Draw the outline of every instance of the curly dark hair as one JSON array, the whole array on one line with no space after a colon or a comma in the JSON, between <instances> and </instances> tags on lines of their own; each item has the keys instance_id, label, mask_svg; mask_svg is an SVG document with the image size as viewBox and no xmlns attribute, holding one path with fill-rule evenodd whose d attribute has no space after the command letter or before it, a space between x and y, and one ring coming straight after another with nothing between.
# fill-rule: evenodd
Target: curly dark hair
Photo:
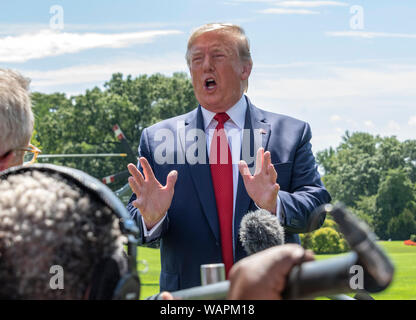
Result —
<instances>
[{"instance_id":1,"label":"curly dark hair","mask_svg":"<svg viewBox=\"0 0 416 320\"><path fill-rule=\"evenodd\" d=\"M123 253L123 245L125 238L121 233L117 218L110 208L95 197L82 190L71 182L57 175L33 171L11 176L0 182L0 299L83 299L91 280L94 267L100 260L111 257L121 257ZM64 289L51 289L50 284L51 277L50 268L55 265L62 266L64 273Z\"/></svg>"}]
</instances>

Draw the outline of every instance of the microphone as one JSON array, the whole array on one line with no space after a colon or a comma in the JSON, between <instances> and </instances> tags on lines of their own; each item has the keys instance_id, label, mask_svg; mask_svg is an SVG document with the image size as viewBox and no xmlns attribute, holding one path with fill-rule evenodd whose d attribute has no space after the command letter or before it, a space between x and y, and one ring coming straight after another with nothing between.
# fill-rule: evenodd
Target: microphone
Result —
<instances>
[{"instance_id":1,"label":"microphone","mask_svg":"<svg viewBox=\"0 0 416 320\"><path fill-rule=\"evenodd\" d=\"M369 229L365 223L361 221L351 213L341 204L333 206L329 204L318 207L315 211L330 213L333 217L351 248L352 252L342 256L320 261L307 262L293 268L289 275L286 288L282 294L284 299L293 299L308 298L336 293L344 293L357 291L351 287L351 279L354 275L352 267L361 267L363 271L363 288L358 289L373 293L379 292L387 288L393 279L394 267L391 261L388 257L375 241L375 236Z\"/></svg>"},{"instance_id":2,"label":"microphone","mask_svg":"<svg viewBox=\"0 0 416 320\"><path fill-rule=\"evenodd\" d=\"M284 229L281 225L277 217L264 209L259 209L245 215L242 220L239 235L244 249L248 256L275 246L284 244ZM318 224L321 226L326 215L320 210L312 213L307 226L307 229L313 230L317 229ZM328 298L338 300L356 300L345 295L332 295ZM327 282L331 288L333 278L331 276ZM311 278L323 279L320 277L326 274L315 275ZM344 263L344 259L341 263L341 268ZM327 268L324 268L326 273ZM334 292L338 291L336 288Z\"/></svg>"},{"instance_id":3,"label":"microphone","mask_svg":"<svg viewBox=\"0 0 416 320\"><path fill-rule=\"evenodd\" d=\"M275 246L284 244L284 230L277 217L266 210L262 209L259 209L255 211L247 213L241 221L239 234L242 245L247 254L251 255L258 252ZM222 300L226 298L229 288L229 281L223 281L215 283L173 292L171 293L175 298L185 300L189 299L194 300ZM147 298L147 300L160 300L160 293L159 293Z\"/></svg>"},{"instance_id":4,"label":"microphone","mask_svg":"<svg viewBox=\"0 0 416 320\"><path fill-rule=\"evenodd\" d=\"M255 211L247 213L242 219L239 234L242 245L245 251L248 255L251 255L258 252L275 246L284 244L284 230L276 216L263 209L259 209Z\"/></svg>"}]
</instances>

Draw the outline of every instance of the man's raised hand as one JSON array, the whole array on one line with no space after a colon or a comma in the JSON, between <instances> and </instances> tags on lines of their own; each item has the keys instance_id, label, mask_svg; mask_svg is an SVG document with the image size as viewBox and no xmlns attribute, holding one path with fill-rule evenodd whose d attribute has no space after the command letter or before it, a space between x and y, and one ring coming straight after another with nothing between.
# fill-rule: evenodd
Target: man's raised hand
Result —
<instances>
[{"instance_id":1,"label":"man's raised hand","mask_svg":"<svg viewBox=\"0 0 416 320\"><path fill-rule=\"evenodd\" d=\"M279 184L276 183L277 173L271 161L271 155L269 151L265 152L263 148L261 148L257 151L256 164L256 171L252 176L246 163L243 159L239 162L239 170L244 182L245 187L250 198L261 208L267 210L272 213L276 214L277 199L277 195L280 188Z\"/></svg>"},{"instance_id":2,"label":"man's raised hand","mask_svg":"<svg viewBox=\"0 0 416 320\"><path fill-rule=\"evenodd\" d=\"M129 171L132 176L128 178L129 185L138 198L132 202L134 207L138 208L145 222L147 230L149 230L159 222L164 216L171 204L174 192L174 187L177 180L177 171L173 170L168 174L166 186L162 186L155 176L146 158L142 157L139 160L142 167L144 175L137 169L135 165L130 163L128 166Z\"/></svg>"}]
</instances>

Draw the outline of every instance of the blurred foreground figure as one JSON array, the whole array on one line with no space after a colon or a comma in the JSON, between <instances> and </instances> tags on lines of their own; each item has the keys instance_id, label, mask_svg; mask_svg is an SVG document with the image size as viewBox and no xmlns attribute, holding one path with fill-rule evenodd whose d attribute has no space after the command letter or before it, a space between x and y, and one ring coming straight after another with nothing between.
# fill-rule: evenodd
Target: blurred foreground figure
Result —
<instances>
[{"instance_id":1,"label":"blurred foreground figure","mask_svg":"<svg viewBox=\"0 0 416 320\"><path fill-rule=\"evenodd\" d=\"M4 170L10 167L23 164L26 153L29 157L28 162L34 162L40 150L29 144L32 135L34 124L34 117L32 112L29 88L30 80L24 77L16 71L0 69L0 171Z\"/></svg>"},{"instance_id":2,"label":"blurred foreground figure","mask_svg":"<svg viewBox=\"0 0 416 320\"><path fill-rule=\"evenodd\" d=\"M231 268L229 277L230 287L228 292L227 299L232 300L278 300L282 299L282 294L287 284L287 277L294 266L299 265L305 262L314 260L313 252L309 250L305 250L300 246L296 244L287 244L272 247L244 258L238 262ZM175 293L164 291L159 296L164 300L175 300Z\"/></svg>"},{"instance_id":3,"label":"blurred foreground figure","mask_svg":"<svg viewBox=\"0 0 416 320\"><path fill-rule=\"evenodd\" d=\"M304 262L314 260L312 251L305 250L300 246L296 244L288 244L280 246L276 246L257 253L241 260L232 267L230 274L230 290L228 294L228 299L247 300L275 300L282 299L282 294L286 285L286 279L294 266Z\"/></svg>"},{"instance_id":4,"label":"blurred foreground figure","mask_svg":"<svg viewBox=\"0 0 416 320\"><path fill-rule=\"evenodd\" d=\"M111 299L120 279L129 267L123 249L123 242L125 238L121 231L117 217L112 209L96 194L79 184L52 171L36 170L44 167L35 165L30 167L14 168L4 171L0 177L0 299ZM92 178L82 172L82 179ZM86 180L85 185L91 188L91 181ZM93 188L102 188L98 184ZM50 166L58 168L64 167Z\"/></svg>"}]
</instances>

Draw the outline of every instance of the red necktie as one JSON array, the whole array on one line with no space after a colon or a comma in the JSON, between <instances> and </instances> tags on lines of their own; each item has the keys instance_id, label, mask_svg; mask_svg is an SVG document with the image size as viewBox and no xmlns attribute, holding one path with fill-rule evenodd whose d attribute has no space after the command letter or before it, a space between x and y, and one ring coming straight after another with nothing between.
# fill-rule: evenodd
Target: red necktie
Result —
<instances>
[{"instance_id":1,"label":"red necktie","mask_svg":"<svg viewBox=\"0 0 416 320\"><path fill-rule=\"evenodd\" d=\"M213 136L210 149L210 166L214 189L217 210L219 218L222 252L222 256L225 267L226 276L228 279L228 274L233 264L232 222L233 216L233 181L232 158L226 134L224 128L224 124L230 117L225 113L217 113L214 118L218 123Z\"/></svg>"}]
</instances>

